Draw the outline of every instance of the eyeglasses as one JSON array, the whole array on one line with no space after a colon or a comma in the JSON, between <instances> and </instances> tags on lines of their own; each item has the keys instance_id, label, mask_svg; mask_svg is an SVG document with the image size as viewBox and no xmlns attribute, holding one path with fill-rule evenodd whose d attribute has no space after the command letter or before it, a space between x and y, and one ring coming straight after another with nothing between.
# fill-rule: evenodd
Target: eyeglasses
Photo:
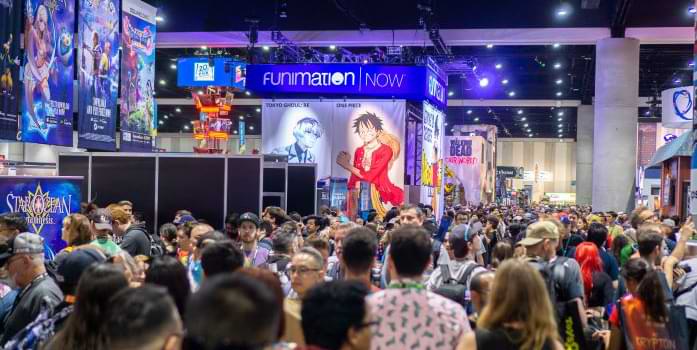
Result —
<instances>
[{"instance_id":1,"label":"eyeglasses","mask_svg":"<svg viewBox=\"0 0 697 350\"><path fill-rule=\"evenodd\" d=\"M301 275L304 275L310 272L313 272L320 271L320 269L315 269L304 267L289 267L288 269L288 273L291 274L297 273Z\"/></svg>"}]
</instances>

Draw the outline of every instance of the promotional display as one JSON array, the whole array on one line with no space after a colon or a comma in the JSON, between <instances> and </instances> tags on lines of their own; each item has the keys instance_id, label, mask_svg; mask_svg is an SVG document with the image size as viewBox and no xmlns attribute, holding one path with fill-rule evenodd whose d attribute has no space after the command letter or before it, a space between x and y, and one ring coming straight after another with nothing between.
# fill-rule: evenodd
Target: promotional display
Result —
<instances>
[{"instance_id":1,"label":"promotional display","mask_svg":"<svg viewBox=\"0 0 697 350\"><path fill-rule=\"evenodd\" d=\"M457 194L458 200L455 201L461 205L469 204L472 205L477 205L483 202L485 192L482 183L486 176L481 157L484 140L481 136L451 136L445 138L445 151L444 155L447 177L446 182L450 193Z\"/></svg>"},{"instance_id":2,"label":"promotional display","mask_svg":"<svg viewBox=\"0 0 697 350\"><path fill-rule=\"evenodd\" d=\"M263 104L262 117L262 136L263 152L267 154L287 155L289 163L317 163L318 178L336 177L348 178L348 190L358 189L361 181L370 182L372 206L380 213L386 212L390 207L404 204L404 155L405 101L399 101L315 101L305 102L294 100L275 101L265 100Z\"/></svg>"},{"instance_id":3,"label":"promotional display","mask_svg":"<svg viewBox=\"0 0 697 350\"><path fill-rule=\"evenodd\" d=\"M420 100L428 100L442 108L447 106L446 95L447 81L426 66L411 66L364 64L270 64L268 65L248 65L246 88L256 93L265 94L281 93L330 94L364 96Z\"/></svg>"},{"instance_id":4,"label":"promotional display","mask_svg":"<svg viewBox=\"0 0 697 350\"><path fill-rule=\"evenodd\" d=\"M202 87L211 86L236 88L243 91L245 87L246 63L233 60L229 58L215 58L211 60L206 57L190 57L188 58L179 58L177 66L177 86L182 87Z\"/></svg>"},{"instance_id":5,"label":"promotional display","mask_svg":"<svg viewBox=\"0 0 697 350\"><path fill-rule=\"evenodd\" d=\"M52 1L26 0L25 5L25 47L23 65L23 88L22 117L20 122L21 140L27 142L71 146L72 142L74 57L73 52L73 39L75 16L75 0Z\"/></svg>"},{"instance_id":6,"label":"promotional display","mask_svg":"<svg viewBox=\"0 0 697 350\"><path fill-rule=\"evenodd\" d=\"M20 41L22 14L22 9L21 2L10 0L0 1L0 43L2 46L0 49L0 139L13 140L17 140L18 122L21 88L19 74L21 64Z\"/></svg>"},{"instance_id":7,"label":"promotional display","mask_svg":"<svg viewBox=\"0 0 697 350\"><path fill-rule=\"evenodd\" d=\"M29 231L41 235L44 239L50 256L64 248L66 244L61 238L63 220L66 216L80 211L82 177L24 177L0 176L0 196L2 205L0 212L17 212L24 216L28 224Z\"/></svg>"},{"instance_id":8,"label":"promotional display","mask_svg":"<svg viewBox=\"0 0 697 350\"><path fill-rule=\"evenodd\" d=\"M120 115L121 121L120 128L121 132L120 143L120 151L133 151L150 152L153 148L157 122L154 97L155 64L156 8L138 0L123 0L122 24L121 101Z\"/></svg>"},{"instance_id":9,"label":"promotional display","mask_svg":"<svg viewBox=\"0 0 697 350\"><path fill-rule=\"evenodd\" d=\"M78 97L79 118L78 127L78 146L84 148L112 151L116 150L115 134L116 122L116 107L118 103L119 53L119 16L120 0L114 0L104 1L80 0L78 23Z\"/></svg>"},{"instance_id":10,"label":"promotional display","mask_svg":"<svg viewBox=\"0 0 697 350\"><path fill-rule=\"evenodd\" d=\"M421 184L420 203L431 205L438 219L442 213L443 205L442 180L443 182L443 138L445 114L435 108L427 102L423 102L423 131L421 165Z\"/></svg>"},{"instance_id":11,"label":"promotional display","mask_svg":"<svg viewBox=\"0 0 697 350\"><path fill-rule=\"evenodd\" d=\"M681 87L664 90L661 94L662 106L662 123L664 127L671 128L689 129L692 128L694 104L694 86L688 86L686 87Z\"/></svg>"}]
</instances>

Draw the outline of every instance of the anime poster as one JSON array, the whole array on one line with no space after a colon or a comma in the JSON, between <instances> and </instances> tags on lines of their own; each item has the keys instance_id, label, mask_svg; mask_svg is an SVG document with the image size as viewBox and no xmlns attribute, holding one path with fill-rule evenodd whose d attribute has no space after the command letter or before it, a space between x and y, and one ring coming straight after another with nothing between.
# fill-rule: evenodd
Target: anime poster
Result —
<instances>
[{"instance_id":1,"label":"anime poster","mask_svg":"<svg viewBox=\"0 0 697 350\"><path fill-rule=\"evenodd\" d=\"M156 130L153 126L157 123L156 119L154 95L155 63L156 8L138 0L123 0L122 27L121 96L120 123L120 151L152 151Z\"/></svg>"},{"instance_id":2,"label":"anime poster","mask_svg":"<svg viewBox=\"0 0 697 350\"><path fill-rule=\"evenodd\" d=\"M82 177L26 177L0 176L0 213L11 212L21 213L25 218L28 224L30 232L41 235L44 239L49 257L61 250L66 244L61 237L63 220L66 216L80 211Z\"/></svg>"},{"instance_id":3,"label":"anime poster","mask_svg":"<svg viewBox=\"0 0 697 350\"><path fill-rule=\"evenodd\" d=\"M484 201L482 182L485 176L482 172L484 167L482 161L484 139L480 136L451 136L445 138L445 150L444 157L446 169L446 184L447 192L457 198L456 203L463 204L478 205Z\"/></svg>"},{"instance_id":4,"label":"anime poster","mask_svg":"<svg viewBox=\"0 0 697 350\"><path fill-rule=\"evenodd\" d=\"M115 138L116 110L118 94L119 54L119 12L120 4L119 0L80 0L78 23L78 96L79 119L78 126L78 146L84 148L114 151L116 147Z\"/></svg>"},{"instance_id":5,"label":"anime poster","mask_svg":"<svg viewBox=\"0 0 697 350\"><path fill-rule=\"evenodd\" d=\"M73 39L75 15L74 9L75 5L74 0L26 0L25 5L25 46L23 65L23 89L22 114L20 125L21 141L66 146L72 146L73 96L73 60Z\"/></svg>"},{"instance_id":6,"label":"anime poster","mask_svg":"<svg viewBox=\"0 0 697 350\"><path fill-rule=\"evenodd\" d=\"M439 219L443 209L443 194L442 190L443 178L443 132L445 114L427 102L423 103L423 128L421 160L421 185L420 202L432 206L435 214Z\"/></svg>"},{"instance_id":7,"label":"anime poster","mask_svg":"<svg viewBox=\"0 0 697 350\"><path fill-rule=\"evenodd\" d=\"M20 41L22 14L22 9L21 2L12 0L0 0L0 44L2 45L0 49L0 139L17 140L19 107L21 98L20 93L21 89L19 75L21 64Z\"/></svg>"},{"instance_id":8,"label":"anime poster","mask_svg":"<svg viewBox=\"0 0 697 350\"><path fill-rule=\"evenodd\" d=\"M398 206L404 203L404 172L405 162L404 147L405 113L406 103L402 100L395 101L359 101L333 102L334 115L333 120L332 175L340 177L348 177L348 190L359 188L361 182L369 182L372 207L382 216L393 206Z\"/></svg>"},{"instance_id":9,"label":"anime poster","mask_svg":"<svg viewBox=\"0 0 697 350\"><path fill-rule=\"evenodd\" d=\"M333 107L330 102L307 102L287 100L283 101L279 100L274 101L266 100L262 106L262 149L265 154L283 155L288 157L288 163L317 163L318 179L332 176L331 156L332 144L332 123Z\"/></svg>"}]
</instances>

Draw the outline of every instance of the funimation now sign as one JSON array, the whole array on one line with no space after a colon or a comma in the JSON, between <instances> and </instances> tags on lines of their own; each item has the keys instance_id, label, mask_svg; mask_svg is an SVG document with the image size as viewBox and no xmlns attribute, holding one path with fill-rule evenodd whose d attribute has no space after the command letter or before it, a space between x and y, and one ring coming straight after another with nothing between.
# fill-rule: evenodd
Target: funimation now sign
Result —
<instances>
[{"instance_id":1,"label":"funimation now sign","mask_svg":"<svg viewBox=\"0 0 697 350\"><path fill-rule=\"evenodd\" d=\"M246 88L257 93L309 93L336 94L383 97L419 100L428 99L441 106L445 106L445 97L446 83L424 66L373 65L350 64L279 64L274 65L248 65Z\"/></svg>"}]
</instances>

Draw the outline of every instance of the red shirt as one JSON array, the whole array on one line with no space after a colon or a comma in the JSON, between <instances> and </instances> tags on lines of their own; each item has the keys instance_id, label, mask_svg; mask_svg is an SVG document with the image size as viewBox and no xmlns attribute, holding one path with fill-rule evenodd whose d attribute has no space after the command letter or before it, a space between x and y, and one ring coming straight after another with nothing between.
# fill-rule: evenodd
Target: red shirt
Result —
<instances>
[{"instance_id":1,"label":"red shirt","mask_svg":"<svg viewBox=\"0 0 697 350\"><path fill-rule=\"evenodd\" d=\"M360 177L352 173L349 179L348 188L353 189L358 181L367 181L376 186L383 203L390 203L395 206L402 205L404 198L404 194L402 189L394 185L390 180L388 175L389 169L389 164L393 155L392 148L382 143L371 155L370 169L366 170L363 166L363 158L365 154L364 146L359 147L354 154L354 161L353 166L358 169L360 173Z\"/></svg>"}]
</instances>

